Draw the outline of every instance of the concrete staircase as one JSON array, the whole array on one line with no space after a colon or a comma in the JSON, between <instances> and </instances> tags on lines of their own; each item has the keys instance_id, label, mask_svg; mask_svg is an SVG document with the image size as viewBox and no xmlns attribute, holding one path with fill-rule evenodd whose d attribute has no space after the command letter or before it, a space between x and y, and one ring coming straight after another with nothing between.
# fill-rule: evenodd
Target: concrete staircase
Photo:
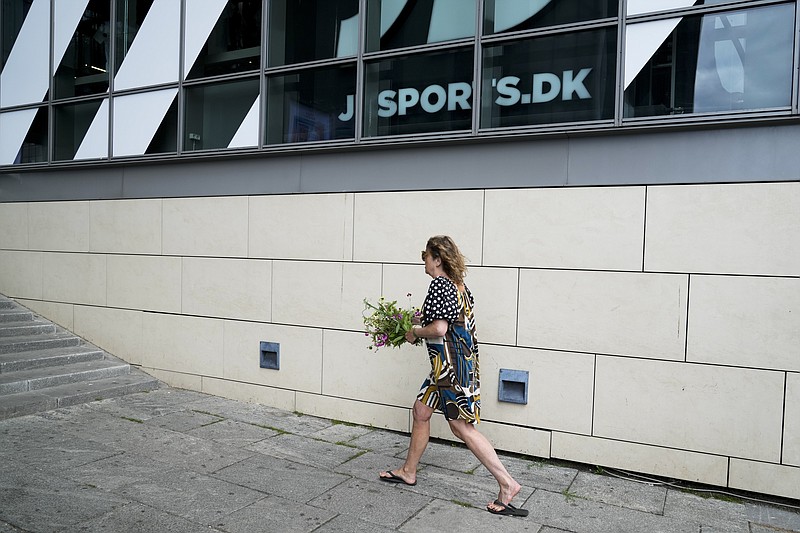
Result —
<instances>
[{"instance_id":1,"label":"concrete staircase","mask_svg":"<svg viewBox=\"0 0 800 533\"><path fill-rule=\"evenodd\" d=\"M66 406L155 389L160 386L157 380L56 325L41 318L12 300L0 295L0 420Z\"/></svg>"}]
</instances>

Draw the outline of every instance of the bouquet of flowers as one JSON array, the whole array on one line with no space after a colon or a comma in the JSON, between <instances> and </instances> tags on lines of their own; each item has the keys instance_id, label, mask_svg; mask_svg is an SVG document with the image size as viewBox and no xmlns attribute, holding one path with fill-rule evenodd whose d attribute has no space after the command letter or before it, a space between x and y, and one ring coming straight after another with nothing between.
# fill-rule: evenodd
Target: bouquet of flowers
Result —
<instances>
[{"instance_id":1,"label":"bouquet of flowers","mask_svg":"<svg viewBox=\"0 0 800 533\"><path fill-rule=\"evenodd\" d=\"M405 335L412 327L415 318L419 318L421 314L419 308L410 307L403 309L398 306L396 301L388 301L382 296L375 305L364 298L364 306L363 319L366 330L365 336L371 337L372 344L368 349L377 351L380 347L398 347L406 342ZM406 295L410 300L411 294ZM419 340L414 344L420 344Z\"/></svg>"}]
</instances>

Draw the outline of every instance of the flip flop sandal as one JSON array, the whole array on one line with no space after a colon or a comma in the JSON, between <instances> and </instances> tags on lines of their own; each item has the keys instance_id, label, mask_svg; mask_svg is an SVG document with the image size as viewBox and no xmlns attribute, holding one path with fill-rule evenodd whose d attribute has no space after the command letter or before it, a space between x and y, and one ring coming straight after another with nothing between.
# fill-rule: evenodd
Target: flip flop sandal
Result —
<instances>
[{"instance_id":1,"label":"flip flop sandal","mask_svg":"<svg viewBox=\"0 0 800 533\"><path fill-rule=\"evenodd\" d=\"M390 470L388 470L384 473L388 473L389 475L388 477L379 475L379 479L382 481L392 483L401 483L410 486L416 486L416 480L414 483L410 483L401 477L395 474Z\"/></svg>"},{"instance_id":2,"label":"flip flop sandal","mask_svg":"<svg viewBox=\"0 0 800 533\"><path fill-rule=\"evenodd\" d=\"M521 509L516 507L510 503L504 503L499 500L495 500L493 503L498 506L502 507L502 509L498 511L487 507L487 511L493 514L509 516L526 517L528 516L529 512L527 509Z\"/></svg>"}]
</instances>

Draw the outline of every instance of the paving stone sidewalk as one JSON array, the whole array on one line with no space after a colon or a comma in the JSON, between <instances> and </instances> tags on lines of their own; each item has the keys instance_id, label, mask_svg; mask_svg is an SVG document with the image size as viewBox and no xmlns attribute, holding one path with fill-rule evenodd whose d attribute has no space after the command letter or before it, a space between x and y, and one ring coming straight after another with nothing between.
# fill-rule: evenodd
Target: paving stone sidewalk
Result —
<instances>
[{"instance_id":1,"label":"paving stone sidewalk","mask_svg":"<svg viewBox=\"0 0 800 533\"><path fill-rule=\"evenodd\" d=\"M503 454L502 460L524 488L515 502L531 511L527 519L493 516L483 508L497 493L493 478L464 447L433 441L426 452L416 487L393 485L377 480L378 471L400 465L409 441L406 435L298 414L177 389L163 389L0 421L0 533L153 532L404 532L453 530L552 533L675 533L774 533L778 531L800 531L800 512L786 505L707 498L666 486L646 484L601 474L582 467Z\"/></svg>"}]
</instances>

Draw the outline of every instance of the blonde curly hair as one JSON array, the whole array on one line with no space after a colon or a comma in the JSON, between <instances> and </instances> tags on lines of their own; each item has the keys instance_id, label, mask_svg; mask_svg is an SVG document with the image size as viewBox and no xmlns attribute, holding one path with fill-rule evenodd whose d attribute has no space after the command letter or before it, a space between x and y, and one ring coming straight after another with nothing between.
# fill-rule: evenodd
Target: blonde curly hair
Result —
<instances>
[{"instance_id":1,"label":"blonde curly hair","mask_svg":"<svg viewBox=\"0 0 800 533\"><path fill-rule=\"evenodd\" d=\"M432 255L432 257L442 260L442 267L448 277L457 284L462 284L467 270L465 263L466 259L460 251L451 237L443 235L437 235L428 239L426 246L426 251Z\"/></svg>"}]
</instances>

